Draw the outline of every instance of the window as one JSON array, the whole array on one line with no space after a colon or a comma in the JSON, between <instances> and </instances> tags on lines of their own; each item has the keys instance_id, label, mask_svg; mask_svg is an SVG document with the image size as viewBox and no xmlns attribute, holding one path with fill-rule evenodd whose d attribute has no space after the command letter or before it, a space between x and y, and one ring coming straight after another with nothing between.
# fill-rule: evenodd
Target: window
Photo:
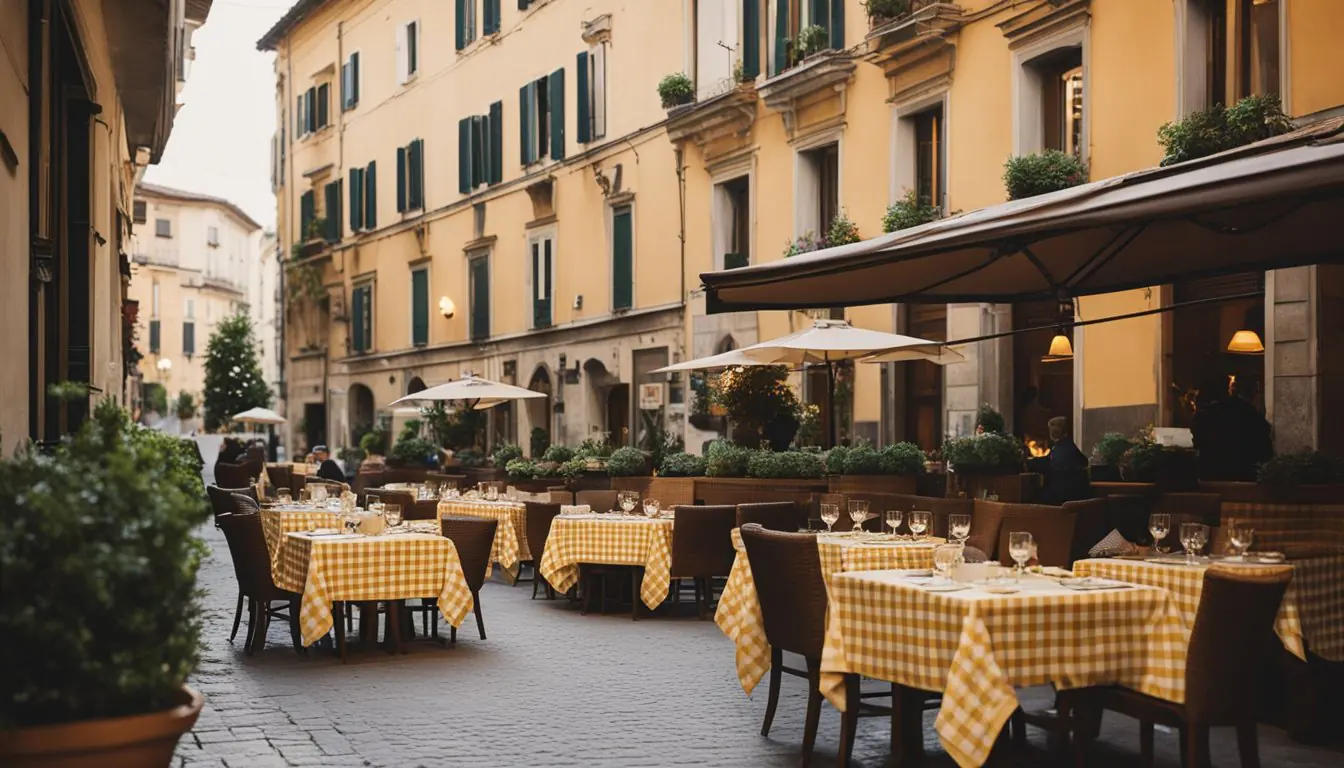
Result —
<instances>
[{"instance_id":1,"label":"window","mask_svg":"<svg viewBox=\"0 0 1344 768\"><path fill-rule=\"evenodd\" d=\"M351 333L351 349L356 354L370 352L373 348L373 286L371 282L353 287L352 294L350 323Z\"/></svg>"},{"instance_id":2,"label":"window","mask_svg":"<svg viewBox=\"0 0 1344 768\"><path fill-rule=\"evenodd\" d=\"M323 235L325 240L330 243L340 242L342 235L342 191L343 183L340 179L327 183L324 187L324 228Z\"/></svg>"},{"instance_id":3,"label":"window","mask_svg":"<svg viewBox=\"0 0 1344 768\"><path fill-rule=\"evenodd\" d=\"M172 231L171 220L161 218L156 220L155 225L155 231L156 237L165 238L172 238Z\"/></svg>"},{"instance_id":4,"label":"window","mask_svg":"<svg viewBox=\"0 0 1344 768\"><path fill-rule=\"evenodd\" d=\"M1237 0L1237 37L1238 97L1256 95L1278 95L1280 91L1279 58L1279 36L1280 0Z\"/></svg>"},{"instance_id":5,"label":"window","mask_svg":"<svg viewBox=\"0 0 1344 768\"><path fill-rule=\"evenodd\" d=\"M527 84L520 89L520 154L524 166L538 162L549 155L552 160L562 160L564 156L564 68Z\"/></svg>"},{"instance_id":6,"label":"window","mask_svg":"<svg viewBox=\"0 0 1344 768\"><path fill-rule=\"evenodd\" d=\"M695 84L698 98L703 99L726 91L733 86L733 70L740 53L739 9L756 4L749 1L737 0L696 0L695 15L695 43L693 79Z\"/></svg>"},{"instance_id":7,"label":"window","mask_svg":"<svg viewBox=\"0 0 1344 768\"><path fill-rule=\"evenodd\" d=\"M743 176L715 185L715 207L714 215L715 243L721 268L729 269L750 265L751 220L750 201L750 178Z\"/></svg>"},{"instance_id":8,"label":"window","mask_svg":"<svg viewBox=\"0 0 1344 768\"><path fill-rule=\"evenodd\" d=\"M839 175L838 144L834 143L800 153L798 203L799 236L809 232L819 237L824 236L839 211Z\"/></svg>"},{"instance_id":9,"label":"window","mask_svg":"<svg viewBox=\"0 0 1344 768\"><path fill-rule=\"evenodd\" d=\"M329 107L330 83L322 83L298 95L296 113L296 136L301 138L317 131L329 125Z\"/></svg>"},{"instance_id":10,"label":"window","mask_svg":"<svg viewBox=\"0 0 1344 768\"><path fill-rule=\"evenodd\" d=\"M460 51L476 39L476 6L477 0L455 0L455 48Z\"/></svg>"},{"instance_id":11,"label":"window","mask_svg":"<svg viewBox=\"0 0 1344 768\"><path fill-rule=\"evenodd\" d=\"M352 52L342 66L341 73L342 110L347 111L354 108L359 103L360 87L360 52Z\"/></svg>"},{"instance_id":12,"label":"window","mask_svg":"<svg viewBox=\"0 0 1344 768\"><path fill-rule=\"evenodd\" d=\"M315 191L310 189L302 194L300 200L300 224L299 241L305 242L315 238L320 234L316 229Z\"/></svg>"},{"instance_id":13,"label":"window","mask_svg":"<svg viewBox=\"0 0 1344 768\"><path fill-rule=\"evenodd\" d=\"M1039 95L1040 124L1041 128L1040 148L1059 150L1080 158L1084 157L1083 134L1084 82L1082 62L1082 50L1080 46L1071 46L1058 49L1029 61L1026 66L1028 77L1034 81L1031 92Z\"/></svg>"},{"instance_id":14,"label":"window","mask_svg":"<svg viewBox=\"0 0 1344 768\"><path fill-rule=\"evenodd\" d=\"M531 238L529 242L531 261L530 283L532 298L532 313L531 324L533 328L549 328L553 323L554 240L553 235L548 234Z\"/></svg>"},{"instance_id":15,"label":"window","mask_svg":"<svg viewBox=\"0 0 1344 768\"><path fill-rule=\"evenodd\" d=\"M185 303L185 317L188 319L194 319L194 299L187 299Z\"/></svg>"},{"instance_id":16,"label":"window","mask_svg":"<svg viewBox=\"0 0 1344 768\"><path fill-rule=\"evenodd\" d=\"M152 284L151 312L151 316L156 318L159 316L160 308L160 286L158 280L154 280Z\"/></svg>"},{"instance_id":17,"label":"window","mask_svg":"<svg viewBox=\"0 0 1344 768\"><path fill-rule=\"evenodd\" d=\"M461 119L459 123L459 191L466 195L480 185L499 183L502 179L502 101L491 104L487 115L473 116Z\"/></svg>"},{"instance_id":18,"label":"window","mask_svg":"<svg viewBox=\"0 0 1344 768\"><path fill-rule=\"evenodd\" d=\"M427 266L411 271L411 342L413 346L423 346L429 343L429 272Z\"/></svg>"},{"instance_id":19,"label":"window","mask_svg":"<svg viewBox=\"0 0 1344 768\"><path fill-rule=\"evenodd\" d=\"M490 337L490 283L488 254L469 255L469 303L470 309L469 334L471 341L482 341Z\"/></svg>"},{"instance_id":20,"label":"window","mask_svg":"<svg viewBox=\"0 0 1344 768\"><path fill-rule=\"evenodd\" d=\"M794 49L801 32L809 26L818 26L827 30L825 43L829 49L844 49L844 0L770 0L769 15L771 34L771 75L785 71L804 57L804 52Z\"/></svg>"},{"instance_id":21,"label":"window","mask_svg":"<svg viewBox=\"0 0 1344 768\"><path fill-rule=\"evenodd\" d=\"M147 203L142 200L133 201L133 223L140 224L146 223L147 219Z\"/></svg>"},{"instance_id":22,"label":"window","mask_svg":"<svg viewBox=\"0 0 1344 768\"><path fill-rule=\"evenodd\" d=\"M410 21L398 27L396 45L398 84L404 84L414 77L418 71L418 21Z\"/></svg>"},{"instance_id":23,"label":"window","mask_svg":"<svg viewBox=\"0 0 1344 768\"><path fill-rule=\"evenodd\" d=\"M372 161L363 168L351 168L350 175L349 218L352 232L373 230L377 228L376 213L376 162Z\"/></svg>"},{"instance_id":24,"label":"window","mask_svg":"<svg viewBox=\"0 0 1344 768\"><path fill-rule=\"evenodd\" d=\"M151 354L159 354L161 337L160 326L160 321L156 319L152 319L149 324L149 350Z\"/></svg>"},{"instance_id":25,"label":"window","mask_svg":"<svg viewBox=\"0 0 1344 768\"><path fill-rule=\"evenodd\" d=\"M576 121L578 134L577 139L580 144L603 138L606 132L606 71L605 64L607 43L603 42L594 46L587 52L582 52L577 55L576 73L578 78L577 91L578 116Z\"/></svg>"},{"instance_id":26,"label":"window","mask_svg":"<svg viewBox=\"0 0 1344 768\"><path fill-rule=\"evenodd\" d=\"M207 226L207 245L211 247L218 247L220 244L218 227L214 226Z\"/></svg>"},{"instance_id":27,"label":"window","mask_svg":"<svg viewBox=\"0 0 1344 768\"><path fill-rule=\"evenodd\" d=\"M183 354L188 357L195 355L194 332L194 321L184 321L183 326Z\"/></svg>"},{"instance_id":28,"label":"window","mask_svg":"<svg viewBox=\"0 0 1344 768\"><path fill-rule=\"evenodd\" d=\"M623 310L633 308L634 277L633 272L633 246L632 207L625 205L612 210L612 310Z\"/></svg>"},{"instance_id":29,"label":"window","mask_svg":"<svg viewBox=\"0 0 1344 768\"><path fill-rule=\"evenodd\" d=\"M914 189L919 199L939 207L945 207L946 151L944 140L943 109L941 103L934 108L918 113L909 119L913 123L915 144L914 149Z\"/></svg>"},{"instance_id":30,"label":"window","mask_svg":"<svg viewBox=\"0 0 1344 768\"><path fill-rule=\"evenodd\" d=\"M397 151L397 212L405 212L424 208L423 173L423 140L415 139L404 147L399 147Z\"/></svg>"}]
</instances>

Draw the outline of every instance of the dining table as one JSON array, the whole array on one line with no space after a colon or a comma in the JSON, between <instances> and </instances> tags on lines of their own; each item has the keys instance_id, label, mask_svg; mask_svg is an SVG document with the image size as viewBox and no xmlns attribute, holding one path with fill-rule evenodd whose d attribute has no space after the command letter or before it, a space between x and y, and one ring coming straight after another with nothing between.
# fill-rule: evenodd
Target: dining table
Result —
<instances>
[{"instance_id":1,"label":"dining table","mask_svg":"<svg viewBox=\"0 0 1344 768\"><path fill-rule=\"evenodd\" d=\"M341 529L343 524L339 512L330 510L321 504L301 503L273 504L261 508L260 512L263 532L270 557L271 566L274 571L281 557L281 550L288 534L323 529Z\"/></svg>"},{"instance_id":2,"label":"dining table","mask_svg":"<svg viewBox=\"0 0 1344 768\"><path fill-rule=\"evenodd\" d=\"M644 571L639 598L650 610L655 609L667 598L670 589L671 547L674 519L672 511L661 511L658 517L615 513L563 512L554 518L541 560L540 571L543 578L558 592L567 592L577 584L580 564L604 564L642 567Z\"/></svg>"},{"instance_id":3,"label":"dining table","mask_svg":"<svg viewBox=\"0 0 1344 768\"><path fill-rule=\"evenodd\" d=\"M493 519L498 522L487 569L487 579L494 564L498 563L505 571L511 583L517 583L521 562L534 560L526 537L526 504L519 501L458 498L445 498L438 501L437 512L438 517L459 516Z\"/></svg>"}]
</instances>

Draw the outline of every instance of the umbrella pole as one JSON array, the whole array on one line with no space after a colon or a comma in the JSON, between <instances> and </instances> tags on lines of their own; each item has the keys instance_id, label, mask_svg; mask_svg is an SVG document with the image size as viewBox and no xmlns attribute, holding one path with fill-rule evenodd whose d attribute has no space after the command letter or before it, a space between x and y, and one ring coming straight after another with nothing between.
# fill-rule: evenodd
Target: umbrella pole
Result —
<instances>
[{"instance_id":1,"label":"umbrella pole","mask_svg":"<svg viewBox=\"0 0 1344 768\"><path fill-rule=\"evenodd\" d=\"M834 448L837 444L838 429L837 416L834 409L836 380L833 364L827 359L826 365L828 378L827 397L827 403L829 434L829 447Z\"/></svg>"}]
</instances>

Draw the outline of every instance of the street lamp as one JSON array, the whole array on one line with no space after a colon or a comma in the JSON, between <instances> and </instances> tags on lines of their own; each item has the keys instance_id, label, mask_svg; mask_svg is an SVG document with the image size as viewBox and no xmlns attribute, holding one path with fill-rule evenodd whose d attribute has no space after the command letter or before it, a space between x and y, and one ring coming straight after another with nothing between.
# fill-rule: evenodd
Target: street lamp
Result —
<instances>
[{"instance_id":1,"label":"street lamp","mask_svg":"<svg viewBox=\"0 0 1344 768\"><path fill-rule=\"evenodd\" d=\"M160 375L160 379L166 379L172 367L171 359L165 358L161 358L156 365Z\"/></svg>"}]
</instances>

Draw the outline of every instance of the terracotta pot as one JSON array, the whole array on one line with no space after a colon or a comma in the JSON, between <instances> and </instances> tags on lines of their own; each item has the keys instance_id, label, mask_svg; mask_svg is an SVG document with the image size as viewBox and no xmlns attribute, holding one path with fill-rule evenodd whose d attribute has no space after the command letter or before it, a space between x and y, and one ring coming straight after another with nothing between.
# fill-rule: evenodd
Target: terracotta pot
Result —
<instances>
[{"instance_id":1,"label":"terracotta pot","mask_svg":"<svg viewBox=\"0 0 1344 768\"><path fill-rule=\"evenodd\" d=\"M203 705L203 695L184 685L180 695L181 704L171 709L147 714L23 728L0 734L0 764L12 768L141 768L170 765L179 738L194 726Z\"/></svg>"}]
</instances>

